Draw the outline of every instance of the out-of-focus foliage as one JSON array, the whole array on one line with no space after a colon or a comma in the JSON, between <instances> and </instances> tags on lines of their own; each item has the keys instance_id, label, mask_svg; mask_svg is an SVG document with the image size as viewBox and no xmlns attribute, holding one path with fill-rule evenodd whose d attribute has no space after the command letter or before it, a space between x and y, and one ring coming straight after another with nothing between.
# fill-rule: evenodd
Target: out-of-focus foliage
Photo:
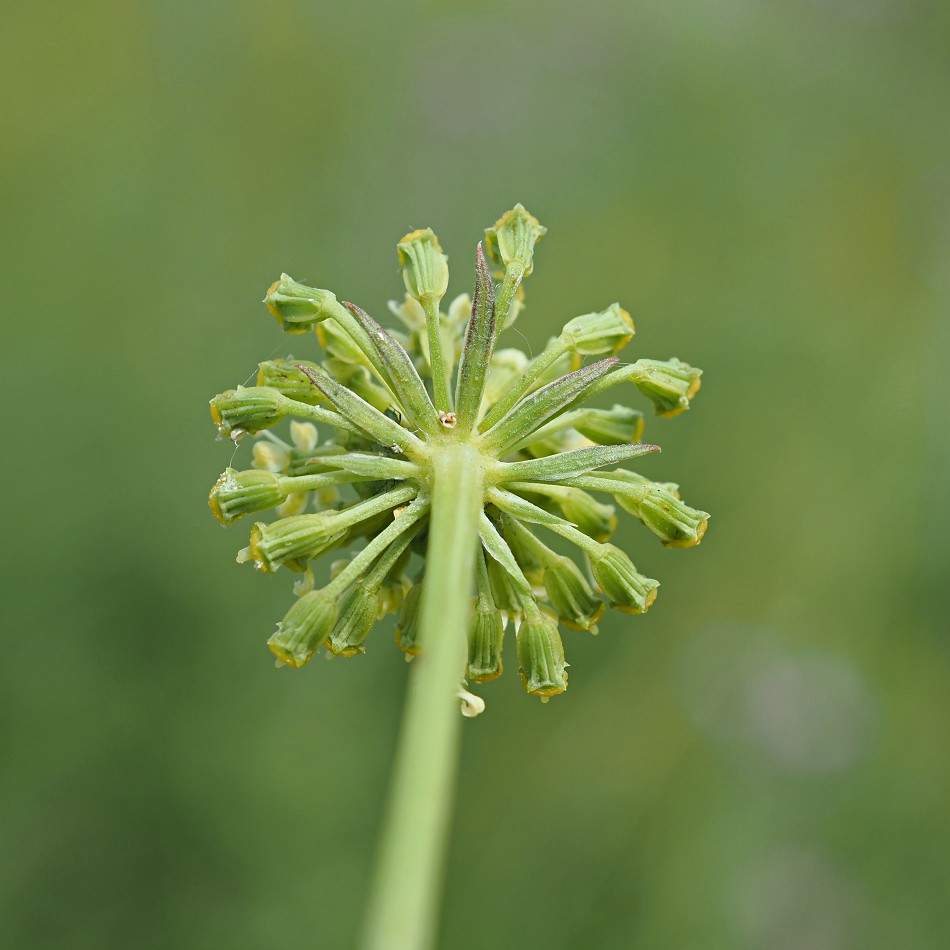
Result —
<instances>
[{"instance_id":1,"label":"out-of-focus foliage","mask_svg":"<svg viewBox=\"0 0 950 950\"><path fill-rule=\"evenodd\" d=\"M290 345L258 300L280 271L337 291L381 318L402 289L392 244L411 227L436 227L458 275L469 273L477 223L520 199L550 226L518 328L535 350L571 316L619 299L639 325L630 355L680 356L705 368L702 399L674 425L651 419L648 435L665 449L642 468L652 479L679 478L715 517L703 545L686 553L661 551L639 525L625 528L628 550L650 549L666 594L646 619L609 613L597 645L580 633L568 644L575 673L569 703L524 704L516 677L486 685L487 714L468 724L441 945L468 948L937 948L946 945L950 825L947 431L950 26L946 5L929 0L858 0L533 3L145 3L99 0L6 9L0 36L3 355L9 407L3 439L4 526L0 719L0 940L6 947L344 947L351 944L364 897L406 677L398 654L381 642L340 668L275 671L263 645L285 594L228 562L233 542L208 516L207 475L228 465L232 447L214 440L205 401ZM472 290L457 276L449 294Z\"/></svg>"}]
</instances>

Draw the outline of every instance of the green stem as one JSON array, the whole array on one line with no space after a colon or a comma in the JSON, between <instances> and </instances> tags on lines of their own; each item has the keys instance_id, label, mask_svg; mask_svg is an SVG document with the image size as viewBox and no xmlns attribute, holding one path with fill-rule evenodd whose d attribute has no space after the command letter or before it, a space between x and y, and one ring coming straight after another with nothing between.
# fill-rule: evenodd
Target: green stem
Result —
<instances>
[{"instance_id":1,"label":"green stem","mask_svg":"<svg viewBox=\"0 0 950 950\"><path fill-rule=\"evenodd\" d=\"M438 922L437 912L457 768L461 718L456 695L465 666L467 630L483 497L484 475L477 452L470 444L449 444L433 455L432 502L419 639L421 654L413 662L392 785L362 948L366 950L424 950L433 946Z\"/></svg>"},{"instance_id":2,"label":"green stem","mask_svg":"<svg viewBox=\"0 0 950 950\"><path fill-rule=\"evenodd\" d=\"M440 305L440 299L432 296L425 296L421 302L426 316L427 334L429 353L429 360L433 384L433 400L436 410L448 411L450 407L446 369L443 359L441 348L441 323L439 315Z\"/></svg>"},{"instance_id":3,"label":"green stem","mask_svg":"<svg viewBox=\"0 0 950 950\"><path fill-rule=\"evenodd\" d=\"M496 336L503 331L515 296L524 276L524 267L518 262L512 262L507 266L496 309Z\"/></svg>"}]
</instances>

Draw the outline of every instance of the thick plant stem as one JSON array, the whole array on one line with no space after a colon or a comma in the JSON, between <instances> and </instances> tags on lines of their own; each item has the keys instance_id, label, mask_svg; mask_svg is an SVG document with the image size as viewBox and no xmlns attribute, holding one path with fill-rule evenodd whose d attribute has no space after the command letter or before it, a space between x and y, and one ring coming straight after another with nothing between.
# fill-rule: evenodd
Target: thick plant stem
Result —
<instances>
[{"instance_id":1,"label":"thick plant stem","mask_svg":"<svg viewBox=\"0 0 950 950\"><path fill-rule=\"evenodd\" d=\"M420 655L413 661L391 792L362 945L363 950L425 950L433 946L438 922L437 912L456 776L461 717L456 696L464 670L467 632L483 493L484 475L478 452L466 443L441 445L433 454L432 505L420 628Z\"/></svg>"}]
</instances>

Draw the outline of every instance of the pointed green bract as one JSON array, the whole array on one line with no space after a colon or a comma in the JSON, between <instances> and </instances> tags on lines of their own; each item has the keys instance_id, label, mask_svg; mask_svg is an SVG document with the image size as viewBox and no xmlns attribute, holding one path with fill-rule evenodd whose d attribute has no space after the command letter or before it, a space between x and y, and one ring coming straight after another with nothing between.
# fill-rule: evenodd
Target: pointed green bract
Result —
<instances>
[{"instance_id":1,"label":"pointed green bract","mask_svg":"<svg viewBox=\"0 0 950 950\"><path fill-rule=\"evenodd\" d=\"M476 251L476 273L471 316L467 327L459 366L456 396L456 415L459 434L464 435L471 432L476 422L484 390L486 373L491 360L496 332L494 286L480 243Z\"/></svg>"},{"instance_id":2,"label":"pointed green bract","mask_svg":"<svg viewBox=\"0 0 950 950\"><path fill-rule=\"evenodd\" d=\"M613 359L606 359L571 373L547 385L528 396L483 436L482 445L485 451L503 451L511 444L517 441L583 394L598 379L610 371L617 361Z\"/></svg>"},{"instance_id":3,"label":"pointed green bract","mask_svg":"<svg viewBox=\"0 0 950 950\"><path fill-rule=\"evenodd\" d=\"M302 367L304 372L337 410L351 422L381 444L390 448L393 453L410 455L423 449L423 443L399 424L370 405L349 390L337 383L324 370Z\"/></svg>"},{"instance_id":4,"label":"pointed green bract","mask_svg":"<svg viewBox=\"0 0 950 950\"><path fill-rule=\"evenodd\" d=\"M387 382L400 401L404 410L415 427L422 428L430 434L437 430L439 423L435 409L415 366L406 352L398 342L362 309L346 301L345 305L366 332L387 372Z\"/></svg>"},{"instance_id":5,"label":"pointed green bract","mask_svg":"<svg viewBox=\"0 0 950 950\"><path fill-rule=\"evenodd\" d=\"M659 446L646 444L624 446L595 446L519 462L498 464L496 483L533 480L540 481L558 481L585 473L600 467L659 451Z\"/></svg>"}]
</instances>

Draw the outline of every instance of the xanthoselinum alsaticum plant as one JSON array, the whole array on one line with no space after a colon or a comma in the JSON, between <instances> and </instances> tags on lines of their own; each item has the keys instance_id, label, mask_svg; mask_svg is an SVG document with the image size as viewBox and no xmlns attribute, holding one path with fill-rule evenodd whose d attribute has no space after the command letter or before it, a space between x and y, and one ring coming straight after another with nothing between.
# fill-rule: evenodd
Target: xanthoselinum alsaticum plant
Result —
<instances>
[{"instance_id":1,"label":"xanthoselinum alsaticum plant","mask_svg":"<svg viewBox=\"0 0 950 950\"><path fill-rule=\"evenodd\" d=\"M432 230L413 231L396 248L407 294L390 306L401 327L387 331L357 305L283 275L269 289L264 303L286 332L319 342L306 356L263 361L255 385L222 392L210 401L218 432L235 440L254 435L253 468L224 471L210 492L211 510L223 524L274 510L275 520L255 522L238 559L266 573L297 572L296 598L267 643L282 665L301 668L321 649L338 656L360 655L378 619L397 612L396 641L409 659L419 655L410 690L400 757L365 946L422 947L431 936L436 874L444 836L457 730L448 712L452 698L462 696L462 712L470 716L485 706L461 685L489 681L502 674L504 634L512 630L521 680L527 692L544 700L567 690L567 665L559 627L594 632L607 604L629 614L644 614L656 599L659 582L643 573L610 538L617 524L616 507L594 496L609 496L668 547L691 547L703 538L709 515L683 502L676 484L654 480L622 466L659 449L642 441L644 415L625 403L635 389L665 418L685 411L699 387L701 371L676 358L621 363L617 355L635 335L632 319L618 304L576 317L534 358L495 343L523 309L523 279L532 273L535 249L546 229L519 204L490 228L476 250L474 291L441 308L449 283L447 260ZM612 408L591 408L587 401L611 389L625 394ZM429 802L426 818L411 806L410 793ZM273 432L289 418L289 438Z\"/></svg>"}]
</instances>

